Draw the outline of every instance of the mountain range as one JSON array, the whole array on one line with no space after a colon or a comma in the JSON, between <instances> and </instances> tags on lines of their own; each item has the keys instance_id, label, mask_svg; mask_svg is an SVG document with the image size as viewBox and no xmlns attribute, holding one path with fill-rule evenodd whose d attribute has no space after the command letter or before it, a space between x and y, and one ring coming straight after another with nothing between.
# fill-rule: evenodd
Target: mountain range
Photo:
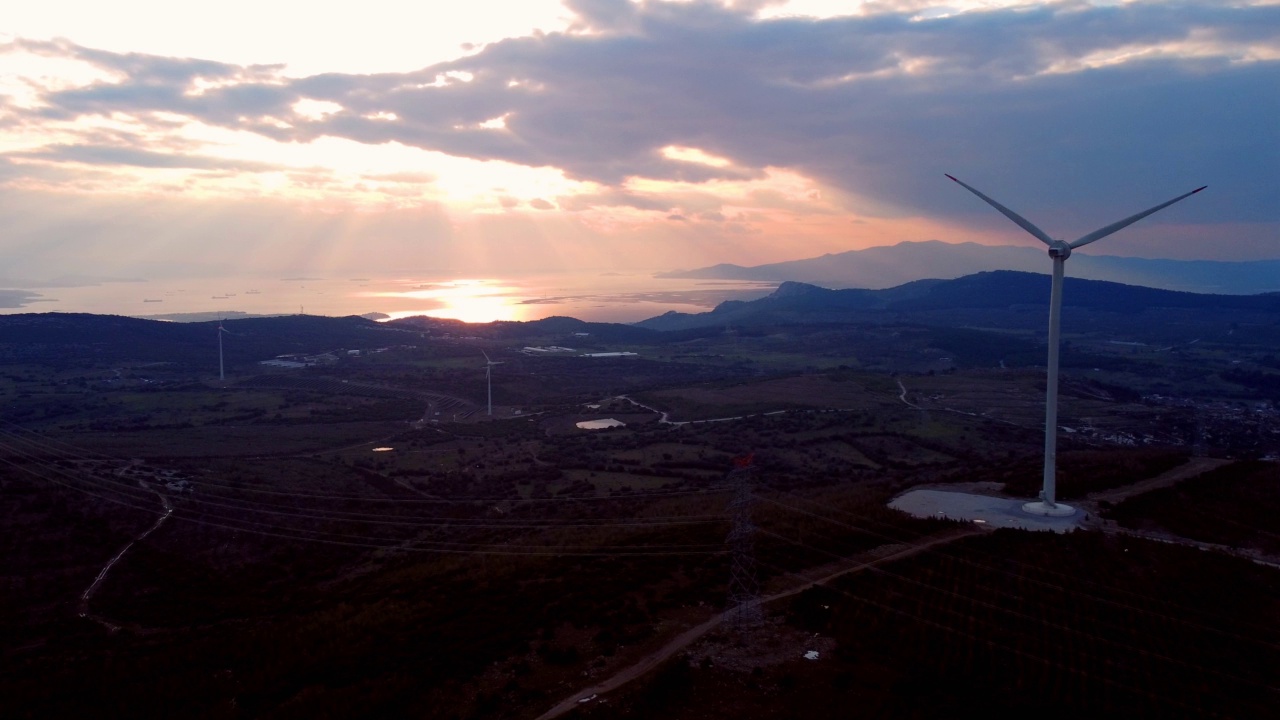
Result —
<instances>
[{"instance_id":1,"label":"mountain range","mask_svg":"<svg viewBox=\"0 0 1280 720\"><path fill-rule=\"evenodd\" d=\"M694 314L671 312L636 323L638 327L667 331L716 326L777 325L796 323L836 323L862 320L881 321L887 313L923 319L923 315L953 314L963 311L1007 310L1049 305L1050 278L1046 275L1005 270L978 273L951 280L918 280L887 289L830 289L793 281L782 282L774 293L757 300L723 302L712 311ZM1131 315L1152 311L1195 311L1222 314L1280 315L1280 293L1240 295L1194 293L1067 277L1064 286L1064 309Z\"/></svg>"},{"instance_id":2,"label":"mountain range","mask_svg":"<svg viewBox=\"0 0 1280 720\"><path fill-rule=\"evenodd\" d=\"M361 349L400 344L426 333L442 337L470 336L515 343L561 338L576 345L598 346L675 342L728 327L904 322L944 327L1040 328L1049 296L1049 276L1037 273L999 271L978 273L951 280L918 280L887 289L828 289L801 282L783 281L771 295L753 301L726 301L709 312L693 314L671 312L633 324L591 323L567 317L550 317L535 321L476 324L420 316L381 323L360 317L335 318L303 315L226 320L225 353L229 363L254 362L287 353L317 353L336 348ZM208 366L217 353L218 323L178 323L105 315L47 313L0 315L0 360L47 364L51 366L141 360L179 363L191 367ZM1176 335L1207 324L1222 328L1248 323L1280 340L1280 292L1250 295L1200 294L1068 277L1064 289L1064 319L1078 318L1093 327L1145 328L1153 332L1163 329Z\"/></svg>"},{"instance_id":3,"label":"mountain range","mask_svg":"<svg viewBox=\"0 0 1280 720\"><path fill-rule=\"evenodd\" d=\"M774 281L796 281L832 288L888 288L924 278L950 279L985 271L1010 270L1048 274L1051 265L1043 249L1017 246L991 246L974 243L949 243L933 240L855 250L812 258L749 267L727 264L658 274L664 278ZM1189 292L1246 295L1280 290L1280 259L1243 262L1153 259L1077 253L1072 255L1066 271L1074 277Z\"/></svg>"}]
</instances>

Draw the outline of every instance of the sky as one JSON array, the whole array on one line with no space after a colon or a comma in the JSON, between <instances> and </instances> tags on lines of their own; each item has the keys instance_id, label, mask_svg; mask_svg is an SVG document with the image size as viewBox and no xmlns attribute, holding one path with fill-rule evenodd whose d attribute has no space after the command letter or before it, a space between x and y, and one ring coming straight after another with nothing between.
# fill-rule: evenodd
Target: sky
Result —
<instances>
[{"instance_id":1,"label":"sky","mask_svg":"<svg viewBox=\"0 0 1280 720\"><path fill-rule=\"evenodd\" d=\"M1058 0L841 0L614 0L320 3L279 0L46 2L5 8L0 35L0 287L35 288L121 278L384 274L421 277L504 277L524 274L650 272L730 262L749 266L915 240L1033 245L1037 242L944 176L950 172L1067 240L1205 184L1209 189L1091 247L1089 252L1146 257L1234 260L1280 257L1280 0Z\"/></svg>"}]
</instances>

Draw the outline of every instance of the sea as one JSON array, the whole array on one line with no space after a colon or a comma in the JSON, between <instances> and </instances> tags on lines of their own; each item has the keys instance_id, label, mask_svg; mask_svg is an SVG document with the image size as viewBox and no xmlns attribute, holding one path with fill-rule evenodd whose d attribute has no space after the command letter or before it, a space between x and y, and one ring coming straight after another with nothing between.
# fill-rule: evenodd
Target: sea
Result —
<instances>
[{"instance_id":1,"label":"sea","mask_svg":"<svg viewBox=\"0 0 1280 720\"><path fill-rule=\"evenodd\" d=\"M329 277L310 276L165 280L90 281L72 286L34 288L20 304L0 309L0 313L65 312L121 315L179 322L205 321L250 316L299 314L333 316L359 315L381 320L423 315L480 323L495 321L530 321L552 316L568 316L587 321L631 323L673 311L691 313L706 312L725 300L752 300L776 290L777 283L659 278L649 275L597 274L513 278Z\"/></svg>"}]
</instances>

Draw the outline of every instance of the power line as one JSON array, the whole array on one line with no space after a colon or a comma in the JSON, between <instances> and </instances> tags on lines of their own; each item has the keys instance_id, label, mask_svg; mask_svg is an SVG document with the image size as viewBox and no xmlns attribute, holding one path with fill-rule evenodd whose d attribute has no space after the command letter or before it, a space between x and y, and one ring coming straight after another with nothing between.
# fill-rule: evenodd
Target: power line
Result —
<instances>
[{"instance_id":1,"label":"power line","mask_svg":"<svg viewBox=\"0 0 1280 720\"><path fill-rule=\"evenodd\" d=\"M854 594L846 590L828 584L823 587L864 605L873 607L966 639L989 648L1003 651L1015 656L1052 668L1059 669L1078 676L1087 682L1095 679L1107 685L1156 697L1160 700L1200 714L1204 712L1204 708L1195 707L1165 694L1152 695L1145 687L1121 682L1105 674L1089 674L1083 669L1065 664L1059 660L1010 646L988 637L983 637L954 625L941 622L908 610ZM760 563L789 576L808 582L814 581L802 574L763 561Z\"/></svg>"},{"instance_id":2,"label":"power line","mask_svg":"<svg viewBox=\"0 0 1280 720\"><path fill-rule=\"evenodd\" d=\"M643 556L719 555L725 552L719 545L667 545L613 546L605 545L571 546L532 545L514 546L509 543L452 543L444 541L409 541L365 535L357 535L291 527L204 512L196 516L177 511L173 515L175 520L206 526L270 537L371 549L467 555L614 557ZM0 457L1 462L22 470L67 489L109 502L156 515L155 509L133 504L120 499L48 477ZM406 542L418 542L420 545L405 545ZM557 529L550 526L540 529Z\"/></svg>"},{"instance_id":3,"label":"power line","mask_svg":"<svg viewBox=\"0 0 1280 720\"><path fill-rule=\"evenodd\" d=\"M1158 598L1109 585L1103 585L1092 579L1073 576L1036 564L1025 563L1011 558L995 556L976 547L975 553L1026 568L1032 572L1020 573L979 562L967 557L955 555L942 548L938 553L961 563L987 570L1001 573L1054 590L1081 594L1106 604L1121 607L1157 618L1189 625L1247 642L1273 647L1279 646L1260 637L1274 632L1274 629L1250 624L1250 629L1257 630L1257 635L1241 635L1197 622L1186 617L1187 612L1203 616L1210 615L1202 610L1173 603L1166 597ZM864 527L857 526L787 505L761 496L762 501L837 525L892 542L912 542L913 538L896 537ZM1083 592L1080 588L1081 584L1094 586L1107 593L1129 596L1142 605L1126 603L1094 593ZM884 527L892 526L867 516L823 505L827 509ZM1045 574L1059 577L1074 583L1071 588L1038 577ZM1167 607L1177 614L1163 613L1153 609L1153 605ZM790 493L782 493L797 500L811 504L817 503ZM919 539L922 535L917 534L913 539Z\"/></svg>"},{"instance_id":4,"label":"power line","mask_svg":"<svg viewBox=\"0 0 1280 720\"><path fill-rule=\"evenodd\" d=\"M459 498L393 498L351 494L311 493L296 491L286 491L242 485L237 486L201 479L199 484L242 492L322 499L347 500L376 503L415 504L471 504L479 502L497 502L510 501L533 504L542 503L560 503L580 501L598 501L602 502L718 494L728 492L728 486L713 486L696 490L684 490L637 492L606 496L592 495L561 495L545 498L525 498L509 495L477 496L466 496ZM16 425L20 431L42 438L44 442L23 438L1 428L0 433L12 437L17 441L31 444L52 453L60 452L53 445L64 445L72 450L63 451L65 456L78 458L92 462L99 461L129 464L125 459L86 450Z\"/></svg>"},{"instance_id":5,"label":"power line","mask_svg":"<svg viewBox=\"0 0 1280 720\"><path fill-rule=\"evenodd\" d=\"M868 571L886 576L919 588L945 594L977 606L1052 630L1056 634L1072 634L1092 641L1153 658L1197 672L1209 674L1275 693L1280 692L1277 687L1262 684L1255 681L1209 667L1187 662L1178 658L1097 635L1081 629L998 605L955 590L944 588L878 566L867 566ZM839 559L845 559L840 555L761 529L762 534ZM971 616L961 614L956 608L944 605L942 611L967 619Z\"/></svg>"},{"instance_id":6,"label":"power line","mask_svg":"<svg viewBox=\"0 0 1280 720\"><path fill-rule=\"evenodd\" d=\"M544 520L494 519L440 516L414 516L402 517L319 508L304 509L244 501L221 502L202 495L184 496L184 503L314 520L343 521L413 527L467 528L502 529L537 529L549 527L606 528L637 528L711 524L725 522L725 516L672 516L629 520L606 518L582 520L548 519ZM52 471L74 480L94 483L101 488L112 488L118 491L136 492L137 488L131 484L104 478L90 476L92 480L69 474L62 468L50 466ZM18 455L35 462L35 458L17 451Z\"/></svg>"}]
</instances>

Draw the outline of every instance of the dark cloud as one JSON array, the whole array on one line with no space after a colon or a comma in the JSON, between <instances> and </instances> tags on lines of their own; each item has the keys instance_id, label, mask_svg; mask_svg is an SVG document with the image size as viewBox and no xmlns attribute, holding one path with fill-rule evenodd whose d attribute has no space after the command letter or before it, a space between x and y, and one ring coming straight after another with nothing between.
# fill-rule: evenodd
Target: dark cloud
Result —
<instances>
[{"instance_id":1,"label":"dark cloud","mask_svg":"<svg viewBox=\"0 0 1280 720\"><path fill-rule=\"evenodd\" d=\"M51 145L32 151L9 153L10 158L82 163L96 165L120 165L150 168L177 168L231 170L247 172L266 172L281 170L280 166L258 162L201 156L153 152L133 147L86 145Z\"/></svg>"},{"instance_id":2,"label":"dark cloud","mask_svg":"<svg viewBox=\"0 0 1280 720\"><path fill-rule=\"evenodd\" d=\"M590 30L604 32L630 31L635 29L641 10L628 0L565 0L564 5L576 15L578 20L574 27L580 30Z\"/></svg>"},{"instance_id":3,"label":"dark cloud","mask_svg":"<svg viewBox=\"0 0 1280 720\"><path fill-rule=\"evenodd\" d=\"M605 192L576 194L559 199L561 209L572 211L580 211L605 207L629 207L641 210L660 212L666 212L675 207L675 203L670 199L658 196L634 193L624 190L610 190Z\"/></svg>"},{"instance_id":4,"label":"dark cloud","mask_svg":"<svg viewBox=\"0 0 1280 720\"><path fill-rule=\"evenodd\" d=\"M22 308L34 303L47 302L56 302L56 300L51 298L44 298L40 294L21 290L0 289L0 308L10 309L17 308Z\"/></svg>"},{"instance_id":5,"label":"dark cloud","mask_svg":"<svg viewBox=\"0 0 1280 720\"><path fill-rule=\"evenodd\" d=\"M1280 210L1273 198L1280 176L1280 62L1230 56L1252 42L1280 48L1280 6L1234 7L1210 0L1097 7L1067 2L917 20L909 3L861 18L755 20L758 3L632 3L621 0L571 0L577 31L508 39L469 57L410 73L282 78L270 67L241 67L203 61L113 54L58 43L41 50L72 55L124 76L121 82L46 94L46 116L67 117L88 113L168 111L293 142L329 135L370 143L395 142L461 156L561 168L571 177L614 187L595 196L560 200L567 210L615 203L670 213L679 202L635 196L615 188L629 176L684 181L755 177L766 167L791 168L846 191L850 208L870 214L948 216L989 223L989 211L942 179L943 171L958 175L1050 226L1080 222L1065 209L1085 205L1104 222L1207 182L1218 199L1161 214L1164 221L1275 222ZM670 145L695 147L733 161L722 168L667 159L660 150ZM1152 52L1112 65L1105 57L1176 42L1222 49L1206 53ZM303 98L336 102L343 110L316 120L296 115L292 105ZM215 84L198 94L190 92L198 79ZM502 117L506 128L485 128L480 124Z\"/></svg>"},{"instance_id":6,"label":"dark cloud","mask_svg":"<svg viewBox=\"0 0 1280 720\"><path fill-rule=\"evenodd\" d=\"M259 65L243 66L197 59L164 57L134 53L120 54L79 46L65 40L37 41L18 39L10 47L44 56L65 57L84 61L120 79L51 94L49 106L36 111L37 116L54 119L64 119L87 113L165 111L195 115L225 121L247 114L269 115L275 112L287 112L288 106L297 99L296 93L274 83L283 65Z\"/></svg>"}]
</instances>

